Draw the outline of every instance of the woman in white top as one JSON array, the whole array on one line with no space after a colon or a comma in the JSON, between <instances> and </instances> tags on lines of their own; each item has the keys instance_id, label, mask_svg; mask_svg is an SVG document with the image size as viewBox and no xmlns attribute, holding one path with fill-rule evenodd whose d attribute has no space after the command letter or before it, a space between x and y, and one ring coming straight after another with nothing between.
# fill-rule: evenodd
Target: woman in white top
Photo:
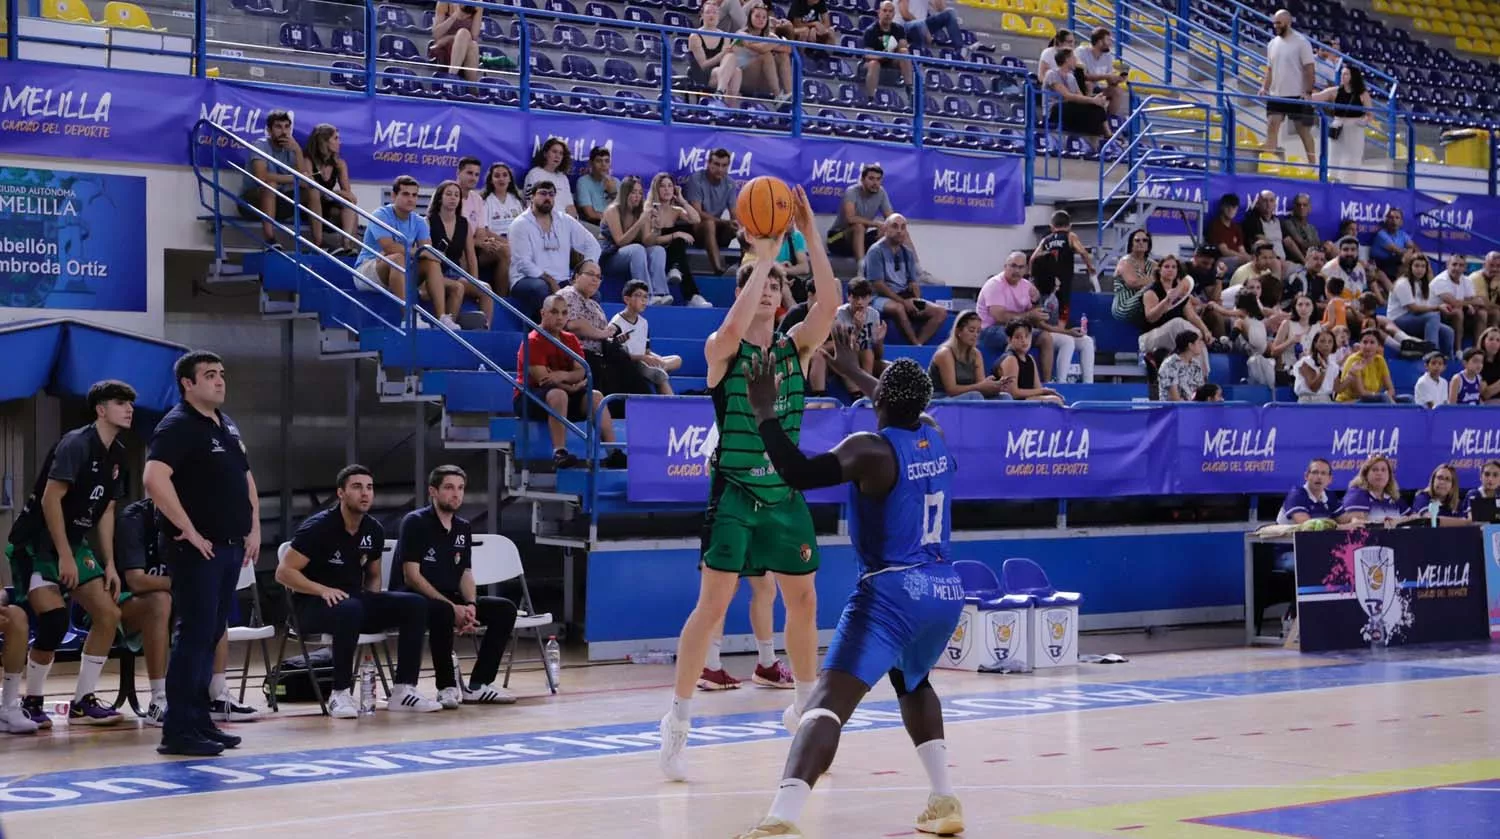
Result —
<instances>
[{"instance_id":1,"label":"woman in white top","mask_svg":"<svg viewBox=\"0 0 1500 839\"><path fill-rule=\"evenodd\" d=\"M1292 318L1282 323L1271 345L1269 355L1278 360L1282 369L1289 371L1296 365L1311 336L1320 330L1319 324L1313 320L1315 306L1311 298L1304 294L1298 294L1294 300Z\"/></svg>"},{"instance_id":2,"label":"woman in white top","mask_svg":"<svg viewBox=\"0 0 1500 839\"><path fill-rule=\"evenodd\" d=\"M1394 285L1387 306L1387 317L1400 331L1413 335L1419 335L1421 339L1436 347L1446 357L1452 357L1454 349L1454 333L1452 328L1442 322L1441 315L1444 304L1431 290L1433 276L1428 257L1422 254L1413 254L1407 258L1402 277Z\"/></svg>"},{"instance_id":3,"label":"woman in white top","mask_svg":"<svg viewBox=\"0 0 1500 839\"><path fill-rule=\"evenodd\" d=\"M1305 353L1293 366L1293 389L1300 403L1330 403L1340 372L1339 366L1331 360L1335 350L1335 339L1332 331L1319 331L1314 334Z\"/></svg>"},{"instance_id":4,"label":"woman in white top","mask_svg":"<svg viewBox=\"0 0 1500 839\"><path fill-rule=\"evenodd\" d=\"M510 167L504 163L494 163L489 167L481 194L484 202L486 227L500 237L498 241L498 266L491 281L497 294L505 297L509 292L510 247L507 236L512 221L525 210Z\"/></svg>"},{"instance_id":5,"label":"woman in white top","mask_svg":"<svg viewBox=\"0 0 1500 839\"><path fill-rule=\"evenodd\" d=\"M554 208L576 218L577 214L569 176L572 169L571 153L566 143L561 139L554 137L548 139L536 152L533 158L532 165L525 178L524 185L527 192L540 180L550 180L556 190Z\"/></svg>"},{"instance_id":6,"label":"woman in white top","mask_svg":"<svg viewBox=\"0 0 1500 839\"><path fill-rule=\"evenodd\" d=\"M1075 49L1077 45L1074 34L1069 29L1060 29L1040 54L1036 74L1038 80L1045 79L1048 73L1057 68L1055 57L1056 52L1060 49Z\"/></svg>"}]
</instances>

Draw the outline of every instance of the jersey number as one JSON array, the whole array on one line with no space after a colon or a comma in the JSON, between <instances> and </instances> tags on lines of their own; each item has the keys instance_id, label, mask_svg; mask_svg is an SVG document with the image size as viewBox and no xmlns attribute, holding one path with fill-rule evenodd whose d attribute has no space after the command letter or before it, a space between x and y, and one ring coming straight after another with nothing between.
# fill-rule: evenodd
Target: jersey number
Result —
<instances>
[{"instance_id":1,"label":"jersey number","mask_svg":"<svg viewBox=\"0 0 1500 839\"><path fill-rule=\"evenodd\" d=\"M943 492L928 493L924 497L922 545L941 543L944 524L944 506L945 497Z\"/></svg>"},{"instance_id":2,"label":"jersey number","mask_svg":"<svg viewBox=\"0 0 1500 839\"><path fill-rule=\"evenodd\" d=\"M105 493L105 487L97 485L91 489L89 501L95 501L102 500Z\"/></svg>"}]
</instances>

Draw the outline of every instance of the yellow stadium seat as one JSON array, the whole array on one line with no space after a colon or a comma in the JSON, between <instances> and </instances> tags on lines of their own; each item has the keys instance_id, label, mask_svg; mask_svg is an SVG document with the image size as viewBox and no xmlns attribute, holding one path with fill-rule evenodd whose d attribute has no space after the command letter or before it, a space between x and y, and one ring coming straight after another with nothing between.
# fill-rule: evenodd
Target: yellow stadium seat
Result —
<instances>
[{"instance_id":1,"label":"yellow stadium seat","mask_svg":"<svg viewBox=\"0 0 1500 839\"><path fill-rule=\"evenodd\" d=\"M1414 29L1419 32L1432 33L1432 26L1430 22L1424 18L1418 18L1414 20Z\"/></svg>"},{"instance_id":2,"label":"yellow stadium seat","mask_svg":"<svg viewBox=\"0 0 1500 839\"><path fill-rule=\"evenodd\" d=\"M1434 149L1429 146L1418 144L1416 148L1416 161L1422 163L1441 163Z\"/></svg>"},{"instance_id":3,"label":"yellow stadium seat","mask_svg":"<svg viewBox=\"0 0 1500 839\"><path fill-rule=\"evenodd\" d=\"M1453 9L1441 9L1440 19L1452 24L1457 24L1462 23L1459 12Z\"/></svg>"},{"instance_id":4,"label":"yellow stadium seat","mask_svg":"<svg viewBox=\"0 0 1500 839\"><path fill-rule=\"evenodd\" d=\"M1389 4L1390 13L1395 15L1410 16L1415 16L1414 11L1409 8L1407 4L1398 0L1393 0Z\"/></svg>"},{"instance_id":5,"label":"yellow stadium seat","mask_svg":"<svg viewBox=\"0 0 1500 839\"><path fill-rule=\"evenodd\" d=\"M1454 0L1428 0L1427 5L1437 9L1452 9L1457 7L1454 4Z\"/></svg>"},{"instance_id":6,"label":"yellow stadium seat","mask_svg":"<svg viewBox=\"0 0 1500 839\"><path fill-rule=\"evenodd\" d=\"M1455 39L1455 45L1458 50L1462 51L1471 52L1475 52L1473 41L1466 37L1460 36Z\"/></svg>"},{"instance_id":7,"label":"yellow stadium seat","mask_svg":"<svg viewBox=\"0 0 1500 839\"><path fill-rule=\"evenodd\" d=\"M89 9L81 0L44 0L41 13L44 18L58 21L93 25L98 23L92 19Z\"/></svg>"},{"instance_id":8,"label":"yellow stadium seat","mask_svg":"<svg viewBox=\"0 0 1500 839\"><path fill-rule=\"evenodd\" d=\"M165 28L154 27L149 15L144 9L134 3L117 0L113 0L105 5L102 22L111 27L157 31L166 31Z\"/></svg>"},{"instance_id":9,"label":"yellow stadium seat","mask_svg":"<svg viewBox=\"0 0 1500 839\"><path fill-rule=\"evenodd\" d=\"M1500 30L1493 27L1474 27L1479 30L1481 36L1486 40L1492 41L1500 40Z\"/></svg>"},{"instance_id":10,"label":"yellow stadium seat","mask_svg":"<svg viewBox=\"0 0 1500 839\"><path fill-rule=\"evenodd\" d=\"M1376 0L1373 4L1373 10L1379 13L1392 14L1392 8L1388 0Z\"/></svg>"},{"instance_id":11,"label":"yellow stadium seat","mask_svg":"<svg viewBox=\"0 0 1500 839\"><path fill-rule=\"evenodd\" d=\"M1431 27L1430 31L1434 34L1454 36L1456 33L1451 32L1447 22L1442 20L1435 20L1430 21Z\"/></svg>"},{"instance_id":12,"label":"yellow stadium seat","mask_svg":"<svg viewBox=\"0 0 1500 839\"><path fill-rule=\"evenodd\" d=\"M1052 21L1045 17L1037 16L1032 18L1030 26L1030 32L1033 37L1049 39L1053 38L1056 34L1056 28Z\"/></svg>"},{"instance_id":13,"label":"yellow stadium seat","mask_svg":"<svg viewBox=\"0 0 1500 839\"><path fill-rule=\"evenodd\" d=\"M1469 0L1453 0L1453 7L1461 11L1472 11L1473 7Z\"/></svg>"},{"instance_id":14,"label":"yellow stadium seat","mask_svg":"<svg viewBox=\"0 0 1500 839\"><path fill-rule=\"evenodd\" d=\"M1041 13L1051 18L1066 19L1068 12L1068 5L1066 0L1043 0Z\"/></svg>"},{"instance_id":15,"label":"yellow stadium seat","mask_svg":"<svg viewBox=\"0 0 1500 839\"><path fill-rule=\"evenodd\" d=\"M1476 14L1476 20L1479 25L1485 27L1493 27L1497 26L1496 18L1492 15L1487 13Z\"/></svg>"},{"instance_id":16,"label":"yellow stadium seat","mask_svg":"<svg viewBox=\"0 0 1500 839\"><path fill-rule=\"evenodd\" d=\"M1004 12L1001 17L1001 23L1003 31L1014 34L1025 35L1029 35L1030 33L1025 21L1018 15L1012 12Z\"/></svg>"}]
</instances>

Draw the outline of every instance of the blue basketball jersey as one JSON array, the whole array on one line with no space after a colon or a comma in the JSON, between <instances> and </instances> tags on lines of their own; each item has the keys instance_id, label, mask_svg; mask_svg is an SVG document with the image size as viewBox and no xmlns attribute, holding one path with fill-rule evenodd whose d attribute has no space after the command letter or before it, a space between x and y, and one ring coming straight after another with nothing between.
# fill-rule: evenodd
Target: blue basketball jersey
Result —
<instances>
[{"instance_id":1,"label":"blue basketball jersey","mask_svg":"<svg viewBox=\"0 0 1500 839\"><path fill-rule=\"evenodd\" d=\"M861 493L857 486L852 487L849 524L852 541L860 560L862 576L891 569L912 567L945 560L949 553L951 492L951 474L955 467L941 434L935 427L924 424L915 430L888 427L878 431L890 445L896 458L896 480L890 492L882 498L872 498Z\"/></svg>"},{"instance_id":2,"label":"blue basketball jersey","mask_svg":"<svg viewBox=\"0 0 1500 839\"><path fill-rule=\"evenodd\" d=\"M1463 405L1481 405L1481 390L1483 383L1482 379L1477 376L1471 381L1462 371L1456 374L1460 384L1457 400L1454 404Z\"/></svg>"}]
</instances>

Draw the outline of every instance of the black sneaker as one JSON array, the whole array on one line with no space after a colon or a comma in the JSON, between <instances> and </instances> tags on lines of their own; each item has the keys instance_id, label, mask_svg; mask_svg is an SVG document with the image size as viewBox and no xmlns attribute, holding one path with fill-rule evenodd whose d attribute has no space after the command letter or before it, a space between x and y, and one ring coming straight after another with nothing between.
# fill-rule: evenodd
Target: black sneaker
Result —
<instances>
[{"instance_id":1,"label":"black sneaker","mask_svg":"<svg viewBox=\"0 0 1500 839\"><path fill-rule=\"evenodd\" d=\"M243 740L240 736L229 734L215 727L209 727L195 732L202 738L228 749L236 748Z\"/></svg>"},{"instance_id":2,"label":"black sneaker","mask_svg":"<svg viewBox=\"0 0 1500 839\"><path fill-rule=\"evenodd\" d=\"M225 747L219 743L200 737L182 737L163 740L156 750L160 755L199 757L217 756L223 752Z\"/></svg>"},{"instance_id":3,"label":"black sneaker","mask_svg":"<svg viewBox=\"0 0 1500 839\"><path fill-rule=\"evenodd\" d=\"M627 457L624 451L619 449L615 449L606 456L603 461L603 466L608 469L625 469L627 466Z\"/></svg>"},{"instance_id":4,"label":"black sneaker","mask_svg":"<svg viewBox=\"0 0 1500 839\"><path fill-rule=\"evenodd\" d=\"M577 456L564 449L559 449L554 452L553 461L555 469L564 469L575 468L579 466L581 462Z\"/></svg>"}]
</instances>

